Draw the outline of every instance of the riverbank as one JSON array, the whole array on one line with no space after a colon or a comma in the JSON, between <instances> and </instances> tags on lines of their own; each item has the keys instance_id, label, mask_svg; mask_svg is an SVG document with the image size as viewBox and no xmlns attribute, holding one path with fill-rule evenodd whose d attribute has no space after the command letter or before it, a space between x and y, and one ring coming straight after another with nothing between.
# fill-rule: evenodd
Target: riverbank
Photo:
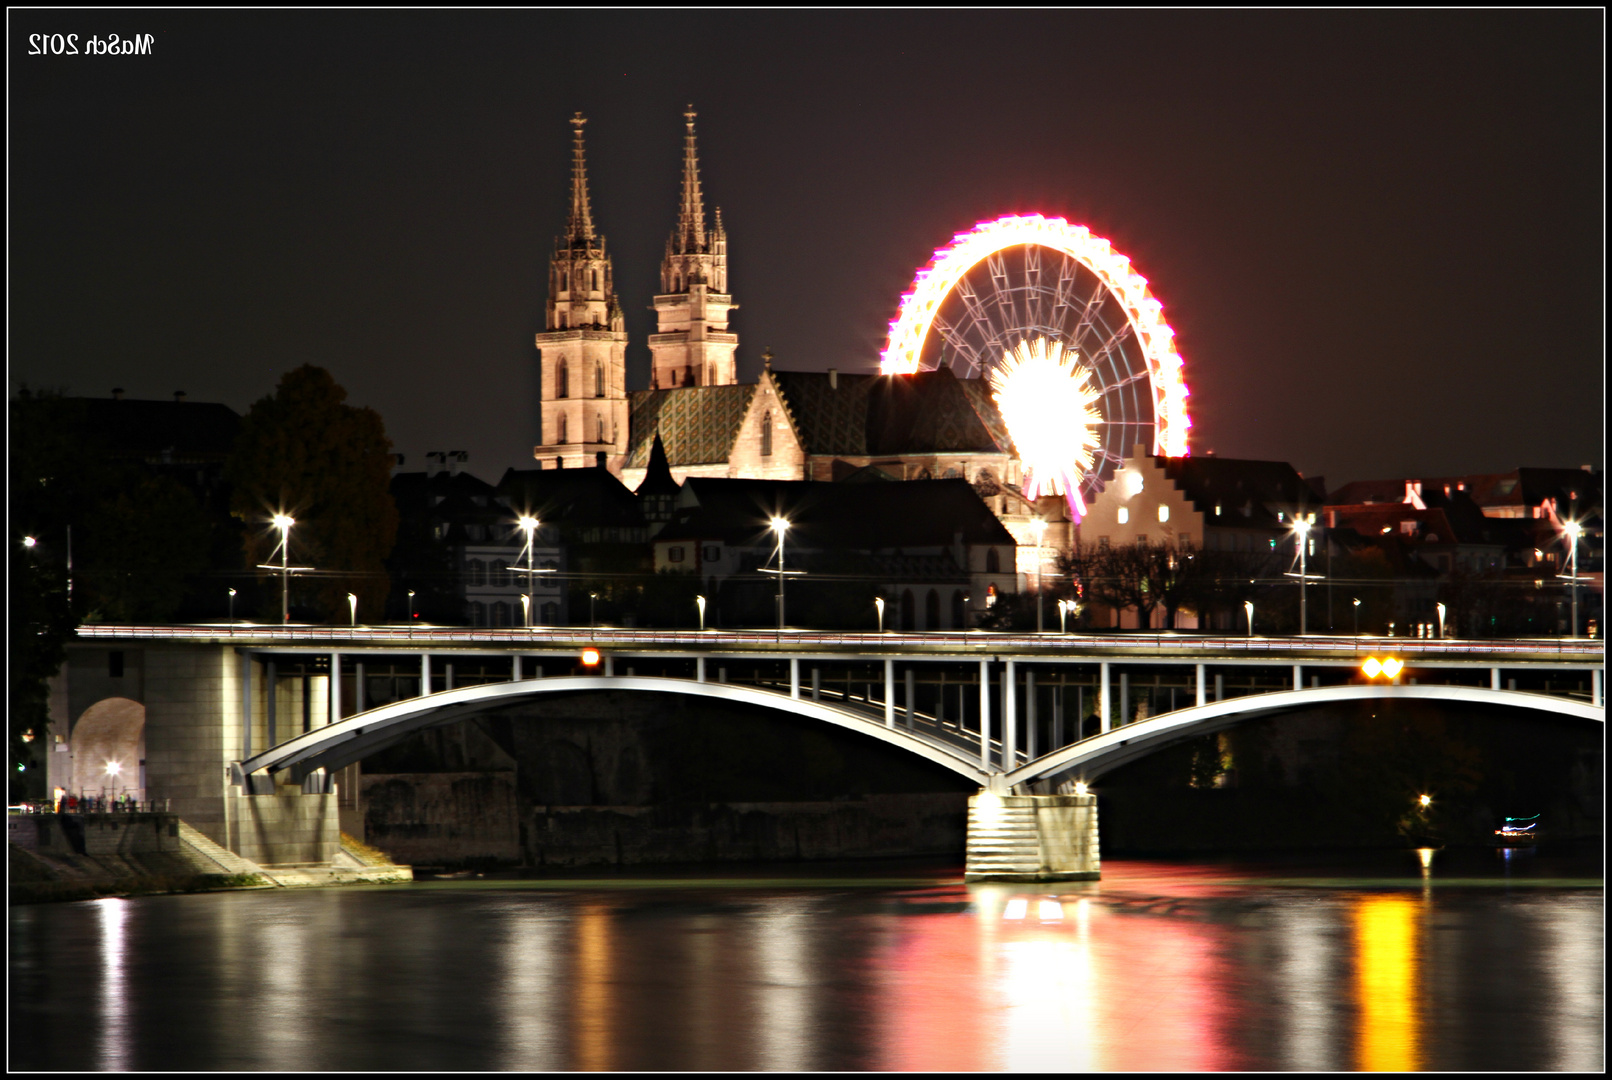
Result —
<instances>
[{"instance_id":1,"label":"riverbank","mask_svg":"<svg viewBox=\"0 0 1612 1080\"><path fill-rule=\"evenodd\" d=\"M224 849L170 813L102 813L94 814L8 814L8 898L11 904L93 899L103 897L250 889L301 888L339 885L405 882L414 879L411 867L392 863L384 854L343 834L340 850L330 864L260 865Z\"/></svg>"}]
</instances>

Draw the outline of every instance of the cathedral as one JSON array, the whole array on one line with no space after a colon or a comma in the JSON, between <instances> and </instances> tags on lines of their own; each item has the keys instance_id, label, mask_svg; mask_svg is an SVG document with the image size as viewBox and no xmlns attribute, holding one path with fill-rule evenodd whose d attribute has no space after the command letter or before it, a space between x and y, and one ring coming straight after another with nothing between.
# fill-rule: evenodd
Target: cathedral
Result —
<instances>
[{"instance_id":1,"label":"cathedral","mask_svg":"<svg viewBox=\"0 0 1612 1080\"><path fill-rule=\"evenodd\" d=\"M970 481L1019 542L1021 570L1034 572L1038 540L1053 550L1067 543L1070 528L1061 498L1028 501L1019 492L1021 465L984 379L959 379L947 368L900 377L879 375L875 364L865 371L790 371L775 369L768 353L758 382L739 383L734 359L739 337L728 328L729 313L738 308L728 283L727 237L719 207L706 220L692 107L684 113L685 133L677 224L667 242L653 307L659 324L648 341L652 357L650 389L628 392L625 376L626 331L604 236L596 228L589 199L582 114L574 116L569 218L551 259L545 329L535 337L540 363L541 439L532 454L540 469L606 467L634 490L643 483L657 439L676 481L692 477L811 480L963 478ZM1036 532L1036 519L1047 522L1044 539Z\"/></svg>"}]
</instances>

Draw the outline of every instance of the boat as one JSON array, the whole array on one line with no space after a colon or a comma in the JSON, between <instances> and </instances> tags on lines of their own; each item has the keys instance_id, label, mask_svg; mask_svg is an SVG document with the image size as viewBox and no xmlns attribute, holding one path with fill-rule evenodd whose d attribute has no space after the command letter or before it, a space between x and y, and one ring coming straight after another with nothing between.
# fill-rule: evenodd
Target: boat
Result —
<instances>
[{"instance_id":1,"label":"boat","mask_svg":"<svg viewBox=\"0 0 1612 1080\"><path fill-rule=\"evenodd\" d=\"M1537 827L1540 814L1529 817L1505 817L1501 827L1495 830L1495 844L1500 847L1531 847L1537 845L1539 831Z\"/></svg>"}]
</instances>

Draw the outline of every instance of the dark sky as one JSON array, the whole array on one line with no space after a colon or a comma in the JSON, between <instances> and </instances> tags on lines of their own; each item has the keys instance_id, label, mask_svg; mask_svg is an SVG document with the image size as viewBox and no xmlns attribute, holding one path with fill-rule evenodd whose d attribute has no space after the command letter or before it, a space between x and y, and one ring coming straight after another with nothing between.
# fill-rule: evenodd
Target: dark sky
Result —
<instances>
[{"instance_id":1,"label":"dark sky","mask_svg":"<svg viewBox=\"0 0 1612 1080\"><path fill-rule=\"evenodd\" d=\"M113 12L9 11L9 384L158 399L176 390L243 410L304 361L329 367L356 403L376 407L412 469L429 449L465 449L484 478L528 461L536 433L535 349L548 256L565 214L571 112L585 111L595 219L610 241L630 334L629 385L645 386L658 261L676 213L683 105L697 106L704 187L728 223L741 378L753 378L769 345L780 368L873 368L901 292L935 248L976 221L1015 211L1066 216L1112 241L1153 284L1186 359L1197 453L1284 460L1330 481L1604 462L1604 15L1601 11L1065 12ZM156 35L150 57L28 56L30 33Z\"/></svg>"}]
</instances>

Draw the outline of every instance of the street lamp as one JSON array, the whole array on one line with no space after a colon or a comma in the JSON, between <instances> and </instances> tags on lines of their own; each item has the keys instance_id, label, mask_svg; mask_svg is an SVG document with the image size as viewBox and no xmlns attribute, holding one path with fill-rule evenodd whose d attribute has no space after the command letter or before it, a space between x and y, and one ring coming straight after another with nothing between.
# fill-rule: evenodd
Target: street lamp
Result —
<instances>
[{"instance_id":1,"label":"street lamp","mask_svg":"<svg viewBox=\"0 0 1612 1080\"><path fill-rule=\"evenodd\" d=\"M883 597L876 597L874 603L877 612L878 626L878 632L883 633L885 605L885 601Z\"/></svg>"},{"instance_id":2,"label":"street lamp","mask_svg":"<svg viewBox=\"0 0 1612 1080\"><path fill-rule=\"evenodd\" d=\"M347 595L350 611L350 625L356 627L356 607L358 598L350 591Z\"/></svg>"},{"instance_id":3,"label":"street lamp","mask_svg":"<svg viewBox=\"0 0 1612 1080\"><path fill-rule=\"evenodd\" d=\"M777 535L778 585L777 597L778 615L778 630L782 631L785 624L785 577L784 546L785 535L789 527L789 522L784 518L776 515L771 519L770 526Z\"/></svg>"},{"instance_id":4,"label":"street lamp","mask_svg":"<svg viewBox=\"0 0 1612 1080\"><path fill-rule=\"evenodd\" d=\"M26 548L33 549L37 544L37 539L32 536L23 536L23 543Z\"/></svg>"},{"instance_id":5,"label":"street lamp","mask_svg":"<svg viewBox=\"0 0 1612 1080\"><path fill-rule=\"evenodd\" d=\"M228 591L228 613L229 621L233 624L233 609L235 598L237 594L237 590L231 587Z\"/></svg>"},{"instance_id":6,"label":"street lamp","mask_svg":"<svg viewBox=\"0 0 1612 1080\"><path fill-rule=\"evenodd\" d=\"M1066 599L1060 599L1058 602L1058 609L1060 617L1060 633L1067 633L1067 618L1074 606L1074 601Z\"/></svg>"},{"instance_id":7,"label":"street lamp","mask_svg":"<svg viewBox=\"0 0 1612 1080\"><path fill-rule=\"evenodd\" d=\"M521 594L520 598L523 610L523 624L530 627L531 623L530 612L532 597L528 594Z\"/></svg>"},{"instance_id":8,"label":"street lamp","mask_svg":"<svg viewBox=\"0 0 1612 1080\"><path fill-rule=\"evenodd\" d=\"M1244 605L1248 623L1248 634L1251 638L1253 632L1254 604L1251 600L1244 602Z\"/></svg>"},{"instance_id":9,"label":"street lamp","mask_svg":"<svg viewBox=\"0 0 1612 1080\"><path fill-rule=\"evenodd\" d=\"M590 592L590 628L596 625L596 601L598 596L597 592Z\"/></svg>"},{"instance_id":10,"label":"street lamp","mask_svg":"<svg viewBox=\"0 0 1612 1080\"><path fill-rule=\"evenodd\" d=\"M1439 627L1439 638L1443 639L1445 635L1445 628L1446 606L1444 603L1436 603Z\"/></svg>"},{"instance_id":11,"label":"street lamp","mask_svg":"<svg viewBox=\"0 0 1612 1080\"><path fill-rule=\"evenodd\" d=\"M1578 521L1569 521L1564 524L1564 530L1569 538L1570 544L1570 557L1572 570L1570 575L1571 619L1570 636L1577 636L1578 629L1577 620L1577 546L1582 527Z\"/></svg>"},{"instance_id":12,"label":"street lamp","mask_svg":"<svg viewBox=\"0 0 1612 1080\"><path fill-rule=\"evenodd\" d=\"M1354 622L1354 636L1359 637L1358 624L1358 614L1361 601L1359 598L1353 598L1352 603Z\"/></svg>"},{"instance_id":13,"label":"street lamp","mask_svg":"<svg viewBox=\"0 0 1612 1080\"><path fill-rule=\"evenodd\" d=\"M1036 553L1036 629L1038 633L1043 631L1043 627L1042 572L1044 536L1047 526L1046 520L1037 517L1031 524L1037 538Z\"/></svg>"},{"instance_id":14,"label":"street lamp","mask_svg":"<svg viewBox=\"0 0 1612 1080\"><path fill-rule=\"evenodd\" d=\"M281 563L282 589L282 624L288 624L289 602L289 567L288 563L289 547L289 530L295 523L293 518L284 514L275 514L272 519L273 525L280 530L281 536L280 550L282 557Z\"/></svg>"},{"instance_id":15,"label":"street lamp","mask_svg":"<svg viewBox=\"0 0 1612 1080\"><path fill-rule=\"evenodd\" d=\"M1306 568L1307 540L1311 522L1301 515L1295 515L1294 529L1299 549L1299 574L1301 595L1300 616L1300 636L1306 636L1307 630L1306 585L1307 587Z\"/></svg>"},{"instance_id":16,"label":"street lamp","mask_svg":"<svg viewBox=\"0 0 1612 1080\"><path fill-rule=\"evenodd\" d=\"M705 627L707 598L703 595L696 595L695 599L698 611L699 625L699 630L704 631Z\"/></svg>"},{"instance_id":17,"label":"street lamp","mask_svg":"<svg viewBox=\"0 0 1612 1080\"><path fill-rule=\"evenodd\" d=\"M416 618L414 601L416 594L416 590L408 590L409 611L410 619Z\"/></svg>"},{"instance_id":18,"label":"street lamp","mask_svg":"<svg viewBox=\"0 0 1612 1080\"><path fill-rule=\"evenodd\" d=\"M538 572L534 567L534 541L535 531L540 523L538 519L527 514L518 518L517 525L524 533L524 552L526 560L525 572L528 577L528 594L535 593L533 575ZM527 596L523 611L523 621L525 626L531 628L531 609L530 596Z\"/></svg>"}]
</instances>

